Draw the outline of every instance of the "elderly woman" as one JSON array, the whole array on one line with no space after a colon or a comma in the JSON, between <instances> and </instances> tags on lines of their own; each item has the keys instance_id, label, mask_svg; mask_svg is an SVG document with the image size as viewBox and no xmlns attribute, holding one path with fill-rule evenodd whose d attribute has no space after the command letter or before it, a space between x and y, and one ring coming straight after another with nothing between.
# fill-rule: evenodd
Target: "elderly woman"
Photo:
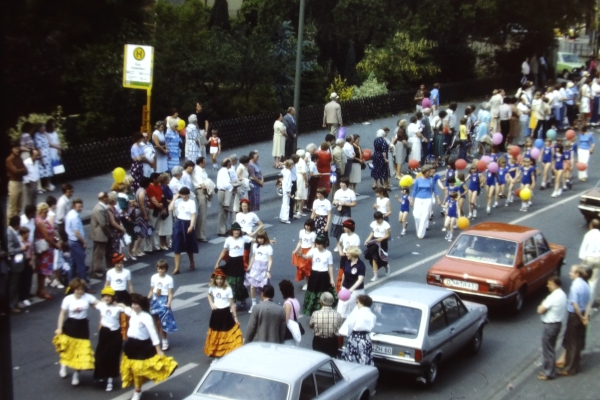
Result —
<instances>
[{"instance_id":1,"label":"elderly woman","mask_svg":"<svg viewBox=\"0 0 600 400\"><path fill-rule=\"evenodd\" d=\"M144 138L142 133L136 132L132 135L133 143L131 150L131 154L132 162L131 166L130 173L133 179L131 187L134 192L137 191L140 185L141 178L143 177L143 165L146 160L144 156L143 145Z\"/></svg>"},{"instance_id":2,"label":"elderly woman","mask_svg":"<svg viewBox=\"0 0 600 400\"><path fill-rule=\"evenodd\" d=\"M180 139L179 135L177 131L177 120L173 119L170 119L168 129L165 135L165 141L168 153L167 169L171 171L173 167L179 166L179 147Z\"/></svg>"},{"instance_id":3,"label":"elderly woman","mask_svg":"<svg viewBox=\"0 0 600 400\"><path fill-rule=\"evenodd\" d=\"M137 233L135 229L137 217L139 216L139 210L136 199L130 191L130 187L132 180L131 176L127 176L121 183L117 184L116 188L118 205L121 210L121 218L120 220L127 233L131 238L131 241L129 245L129 256L133 261L137 260L136 255L139 251L139 245L142 243L138 239Z\"/></svg>"},{"instance_id":4,"label":"elderly woman","mask_svg":"<svg viewBox=\"0 0 600 400\"><path fill-rule=\"evenodd\" d=\"M415 221L415 227L418 239L423 239L429 224L429 219L433 203L433 195L438 196L438 189L432 178L434 168L429 165L425 165L422 170L422 176L416 179L413 185L412 192L412 196L410 199L410 203L413 208L413 213Z\"/></svg>"},{"instance_id":5,"label":"elderly woman","mask_svg":"<svg viewBox=\"0 0 600 400\"><path fill-rule=\"evenodd\" d=\"M250 211L260 211L260 191L264 184L264 180L261 167L258 163L259 155L258 151L254 150L249 153L249 158L250 160L247 167L248 173L249 178L252 184L251 189L248 193L248 198L250 202Z\"/></svg>"},{"instance_id":6,"label":"elderly woman","mask_svg":"<svg viewBox=\"0 0 600 400\"><path fill-rule=\"evenodd\" d=\"M407 125L407 121L404 119L402 119L397 122L397 127L395 131L395 135L392 141L394 145L395 171L395 179L401 179L402 175L402 166L405 161L407 157L408 141L407 130L406 132Z\"/></svg>"},{"instance_id":7,"label":"elderly woman","mask_svg":"<svg viewBox=\"0 0 600 400\"><path fill-rule=\"evenodd\" d=\"M372 158L373 169L371 171L371 177L374 179L373 186L374 191L378 185L378 180L381 184L381 186L386 187L389 181L389 171L388 154L389 146L385 138L386 132L381 129L377 131L377 136L374 142L374 152Z\"/></svg>"},{"instance_id":8,"label":"elderly woman","mask_svg":"<svg viewBox=\"0 0 600 400\"><path fill-rule=\"evenodd\" d=\"M350 172L349 177L349 186L352 190L356 191L356 185L361 182L362 178L362 167L364 164L364 160L362 154L362 150L360 146L360 136L356 134L353 134L353 142L352 144L354 152L354 156L352 160L348 159L348 163L352 163Z\"/></svg>"},{"instance_id":9,"label":"elderly woman","mask_svg":"<svg viewBox=\"0 0 600 400\"><path fill-rule=\"evenodd\" d=\"M35 127L32 123L26 122L22 125L21 130L22 132L19 140L21 151L20 157L24 160L30 157L32 151L36 146L33 138L33 134Z\"/></svg>"},{"instance_id":10,"label":"elderly woman","mask_svg":"<svg viewBox=\"0 0 600 400\"><path fill-rule=\"evenodd\" d=\"M139 249L134 255L137 257L146 255L143 251L139 250L142 243L144 239L151 237L154 230L150 223L149 224L151 210L150 209L150 199L146 192L146 190L149 186L151 182L150 178L142 177L140 185L135 194L135 197L139 206L139 214L137 214L135 232L137 233L138 237L136 244L133 249Z\"/></svg>"},{"instance_id":11,"label":"elderly woman","mask_svg":"<svg viewBox=\"0 0 600 400\"><path fill-rule=\"evenodd\" d=\"M191 114L188 119L188 124L186 128L185 143L185 155L186 159L195 162L200 154L200 133L199 129L197 125L197 117L195 114Z\"/></svg>"},{"instance_id":12,"label":"elderly woman","mask_svg":"<svg viewBox=\"0 0 600 400\"><path fill-rule=\"evenodd\" d=\"M173 200L174 194L169 185L171 179L168 173L162 173L159 177L159 183L161 186L163 194L163 209L160 217L162 221L159 227L159 231L160 245L161 249L168 249L168 238L172 235L173 227L173 218L172 213L167 209Z\"/></svg>"},{"instance_id":13,"label":"elderly woman","mask_svg":"<svg viewBox=\"0 0 600 400\"><path fill-rule=\"evenodd\" d=\"M122 226L121 221L121 213L117 207L118 197L116 192L110 192L108 195L108 206L109 228L110 233L109 244L107 250L108 254L121 253L121 239L126 232L126 229Z\"/></svg>"},{"instance_id":14,"label":"elderly woman","mask_svg":"<svg viewBox=\"0 0 600 400\"><path fill-rule=\"evenodd\" d=\"M143 139L141 145L143 153L144 158L145 158L143 166L143 176L148 177L153 173L154 173L154 169L156 157L156 153L153 144L149 140L148 133L144 132L142 133Z\"/></svg>"},{"instance_id":15,"label":"elderly woman","mask_svg":"<svg viewBox=\"0 0 600 400\"><path fill-rule=\"evenodd\" d=\"M409 160L416 160L420 163L421 162L422 142L423 136L419 127L417 123L418 119L415 115L410 118L410 123L407 128L407 132L408 142L411 150L409 156Z\"/></svg>"},{"instance_id":16,"label":"elderly woman","mask_svg":"<svg viewBox=\"0 0 600 400\"><path fill-rule=\"evenodd\" d=\"M309 178L308 177L308 167L304 157L305 155L305 150L301 149L296 150L296 155L300 158L296 165L297 185L295 196L295 202L296 210L295 215L298 217L302 217L306 216L303 211L308 195Z\"/></svg>"},{"instance_id":17,"label":"elderly woman","mask_svg":"<svg viewBox=\"0 0 600 400\"><path fill-rule=\"evenodd\" d=\"M284 167L280 161L281 157L283 157L285 152L285 140L287 136L285 126L282 121L283 118L281 113L276 113L277 117L273 127L274 128L273 145L272 155L274 158L274 168L282 169Z\"/></svg>"},{"instance_id":18,"label":"elderly woman","mask_svg":"<svg viewBox=\"0 0 600 400\"><path fill-rule=\"evenodd\" d=\"M326 140L320 144L320 149L315 152L319 157L317 161L317 169L320 175L318 187L322 187L326 189L325 198L329 195L331 188L330 176L331 172L331 166L332 156L330 150L331 145ZM313 205L309 204L309 208Z\"/></svg>"},{"instance_id":19,"label":"elderly woman","mask_svg":"<svg viewBox=\"0 0 600 400\"><path fill-rule=\"evenodd\" d=\"M348 330L348 341L341 357L345 361L353 362L365 365L374 365L372 354L373 349L370 337L370 333L375 326L376 321L376 317L370 310L373 300L368 295L362 294L357 297L357 308L348 318L346 322Z\"/></svg>"},{"instance_id":20,"label":"elderly woman","mask_svg":"<svg viewBox=\"0 0 600 400\"><path fill-rule=\"evenodd\" d=\"M45 190L52 190L50 187L50 180L53 175L53 170L50 151L50 142L45 129L45 125L40 123L36 127L36 132L34 136L35 147L40 151L40 158L38 167L42 188Z\"/></svg>"},{"instance_id":21,"label":"elderly woman","mask_svg":"<svg viewBox=\"0 0 600 400\"><path fill-rule=\"evenodd\" d=\"M40 298L45 299L52 299L52 296L46 293L45 288L46 277L52 276L54 272L53 266L54 256L54 249L60 250L59 241L55 238L54 227L48 222L47 218L49 207L46 202L37 204L37 216L35 219L34 250L36 255L35 260L35 268L38 278L38 282L36 295Z\"/></svg>"},{"instance_id":22,"label":"elderly woman","mask_svg":"<svg viewBox=\"0 0 600 400\"><path fill-rule=\"evenodd\" d=\"M168 169L168 160L169 156L165 138L165 125L164 121L158 121L155 126L155 130L152 135L152 142L154 146L156 153L156 159L155 172L160 173L166 172Z\"/></svg>"},{"instance_id":23,"label":"elderly woman","mask_svg":"<svg viewBox=\"0 0 600 400\"><path fill-rule=\"evenodd\" d=\"M194 201L190 199L190 190L186 187L182 187L177 194L173 195L173 200L168 207L170 211L176 210L177 218L174 223L172 240L173 244L175 267L173 275L180 274L180 265L181 253L187 253L190 265L190 270L195 270L195 266L193 254L198 253L198 244L195 236L196 210L196 206Z\"/></svg>"}]
</instances>

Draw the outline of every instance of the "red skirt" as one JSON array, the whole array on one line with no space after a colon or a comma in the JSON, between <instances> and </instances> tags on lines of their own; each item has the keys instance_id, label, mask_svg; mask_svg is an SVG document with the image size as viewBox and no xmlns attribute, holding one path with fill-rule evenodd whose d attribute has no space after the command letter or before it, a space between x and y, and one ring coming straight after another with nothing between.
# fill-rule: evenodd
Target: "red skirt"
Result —
<instances>
[{"instance_id":1,"label":"red skirt","mask_svg":"<svg viewBox=\"0 0 600 400\"><path fill-rule=\"evenodd\" d=\"M312 268L312 259L305 259L302 257L298 256L294 253L292 256L292 264L297 267L296 277L296 281L301 281L306 278L310 276ZM312 248L301 248L301 253L304 255L308 253Z\"/></svg>"}]
</instances>

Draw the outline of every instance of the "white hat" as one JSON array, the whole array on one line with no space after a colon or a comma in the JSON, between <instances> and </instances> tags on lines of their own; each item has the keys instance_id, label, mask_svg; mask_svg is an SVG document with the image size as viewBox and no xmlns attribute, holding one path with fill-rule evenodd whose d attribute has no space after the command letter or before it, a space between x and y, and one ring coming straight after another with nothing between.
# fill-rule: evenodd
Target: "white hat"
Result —
<instances>
[{"instance_id":1,"label":"white hat","mask_svg":"<svg viewBox=\"0 0 600 400\"><path fill-rule=\"evenodd\" d=\"M568 88L572 88L574 85L574 83L570 81L569 83L568 81L566 87Z\"/></svg>"},{"instance_id":2,"label":"white hat","mask_svg":"<svg viewBox=\"0 0 600 400\"><path fill-rule=\"evenodd\" d=\"M387 134L386 133L383 129L379 129L376 134L377 137L383 137Z\"/></svg>"},{"instance_id":3,"label":"white hat","mask_svg":"<svg viewBox=\"0 0 600 400\"><path fill-rule=\"evenodd\" d=\"M332 92L330 96L330 99L335 99L339 98L338 94L336 92Z\"/></svg>"}]
</instances>

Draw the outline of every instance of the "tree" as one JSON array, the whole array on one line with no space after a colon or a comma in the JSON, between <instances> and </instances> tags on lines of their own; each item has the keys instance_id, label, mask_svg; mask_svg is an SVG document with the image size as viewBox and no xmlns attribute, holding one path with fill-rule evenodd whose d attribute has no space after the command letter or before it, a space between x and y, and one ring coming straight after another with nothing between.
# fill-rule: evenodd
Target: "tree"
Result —
<instances>
[{"instance_id":1,"label":"tree","mask_svg":"<svg viewBox=\"0 0 600 400\"><path fill-rule=\"evenodd\" d=\"M349 45L346 61L344 77L348 82L349 85L354 85L358 84L358 78L356 70L356 58L354 42L352 40Z\"/></svg>"},{"instance_id":2,"label":"tree","mask_svg":"<svg viewBox=\"0 0 600 400\"><path fill-rule=\"evenodd\" d=\"M219 28L224 30L229 31L231 27L229 19L229 9L228 5L227 0L215 0L214 6L213 6L211 14L210 25L213 28Z\"/></svg>"}]
</instances>

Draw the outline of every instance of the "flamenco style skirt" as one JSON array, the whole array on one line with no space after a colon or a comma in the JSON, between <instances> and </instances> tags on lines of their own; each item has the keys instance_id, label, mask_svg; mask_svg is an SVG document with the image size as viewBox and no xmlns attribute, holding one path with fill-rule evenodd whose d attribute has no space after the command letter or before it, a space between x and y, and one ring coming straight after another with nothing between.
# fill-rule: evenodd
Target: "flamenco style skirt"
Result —
<instances>
[{"instance_id":1,"label":"flamenco style skirt","mask_svg":"<svg viewBox=\"0 0 600 400\"><path fill-rule=\"evenodd\" d=\"M334 288L331 284L329 274L327 271L312 271L308 281L307 288L305 295L302 311L303 315L311 316L313 312L321 308L320 301L320 297L323 292L328 292L332 294L334 299L333 308L337 306L338 299L337 294Z\"/></svg>"},{"instance_id":2,"label":"flamenco style skirt","mask_svg":"<svg viewBox=\"0 0 600 400\"><path fill-rule=\"evenodd\" d=\"M119 375L121 353L123 342L120 329L112 331L106 327L102 327L99 332L99 340L96 348L95 357L94 379L102 379L118 377Z\"/></svg>"},{"instance_id":3,"label":"flamenco style skirt","mask_svg":"<svg viewBox=\"0 0 600 400\"><path fill-rule=\"evenodd\" d=\"M351 218L351 207L346 206L342 206L340 210L334 208L332 217L331 222L331 226L329 234L330 237L335 237L338 242L340 237L343 232L343 222Z\"/></svg>"},{"instance_id":4,"label":"flamenco style skirt","mask_svg":"<svg viewBox=\"0 0 600 400\"><path fill-rule=\"evenodd\" d=\"M342 359L349 362L353 362L365 365L374 365L372 354L373 346L369 334L369 332L353 331L349 337L344 350L341 356Z\"/></svg>"},{"instance_id":5,"label":"flamenco style skirt","mask_svg":"<svg viewBox=\"0 0 600 400\"><path fill-rule=\"evenodd\" d=\"M89 338L89 324L87 319L79 319L67 318L63 324L61 335L56 335L53 339L53 343L57 352L60 357L59 363L75 370L94 370L94 355Z\"/></svg>"},{"instance_id":6,"label":"flamenco style skirt","mask_svg":"<svg viewBox=\"0 0 600 400\"><path fill-rule=\"evenodd\" d=\"M248 292L244 284L244 279L245 273L243 260L243 256L235 257L230 256L225 265L221 269L226 275L226 281L231 286L234 298L234 302L246 300L249 296Z\"/></svg>"},{"instance_id":7,"label":"flamenco style skirt","mask_svg":"<svg viewBox=\"0 0 600 400\"><path fill-rule=\"evenodd\" d=\"M125 388L132 384L137 388L141 387L146 381L151 380L156 383L164 381L173 373L177 366L177 362L172 357L162 356L158 355L150 339L144 340L140 340L132 338L128 338L125 344L122 358L120 372L121 370L122 387Z\"/></svg>"},{"instance_id":8,"label":"flamenco style skirt","mask_svg":"<svg viewBox=\"0 0 600 400\"><path fill-rule=\"evenodd\" d=\"M293 253L292 258L292 264L296 266L297 270L295 280L297 281L301 281L306 278L307 278L311 275L312 267L312 259L305 259ZM302 255L307 254L312 248L301 248Z\"/></svg>"},{"instance_id":9,"label":"flamenco style skirt","mask_svg":"<svg viewBox=\"0 0 600 400\"><path fill-rule=\"evenodd\" d=\"M245 286L252 286L256 288L261 288L268 283L268 279L267 275L268 269L268 261L259 261L255 260L251 266L250 271L246 272L245 279Z\"/></svg>"},{"instance_id":10,"label":"flamenco style skirt","mask_svg":"<svg viewBox=\"0 0 600 400\"><path fill-rule=\"evenodd\" d=\"M158 318L160 321L161 326L164 332L170 333L177 330L177 326L171 309L167 307L168 300L168 296L157 296L153 294L150 304L150 314Z\"/></svg>"},{"instance_id":11,"label":"flamenco style skirt","mask_svg":"<svg viewBox=\"0 0 600 400\"><path fill-rule=\"evenodd\" d=\"M235 323L230 308L226 308L213 310L211 314L208 331L205 343L204 352L207 356L219 358L242 346L243 342L242 334L239 325Z\"/></svg>"},{"instance_id":12,"label":"flamenco style skirt","mask_svg":"<svg viewBox=\"0 0 600 400\"><path fill-rule=\"evenodd\" d=\"M340 292L343 281L345 267L348 260L347 256L341 256L340 260L337 279L336 282L336 292Z\"/></svg>"}]
</instances>

